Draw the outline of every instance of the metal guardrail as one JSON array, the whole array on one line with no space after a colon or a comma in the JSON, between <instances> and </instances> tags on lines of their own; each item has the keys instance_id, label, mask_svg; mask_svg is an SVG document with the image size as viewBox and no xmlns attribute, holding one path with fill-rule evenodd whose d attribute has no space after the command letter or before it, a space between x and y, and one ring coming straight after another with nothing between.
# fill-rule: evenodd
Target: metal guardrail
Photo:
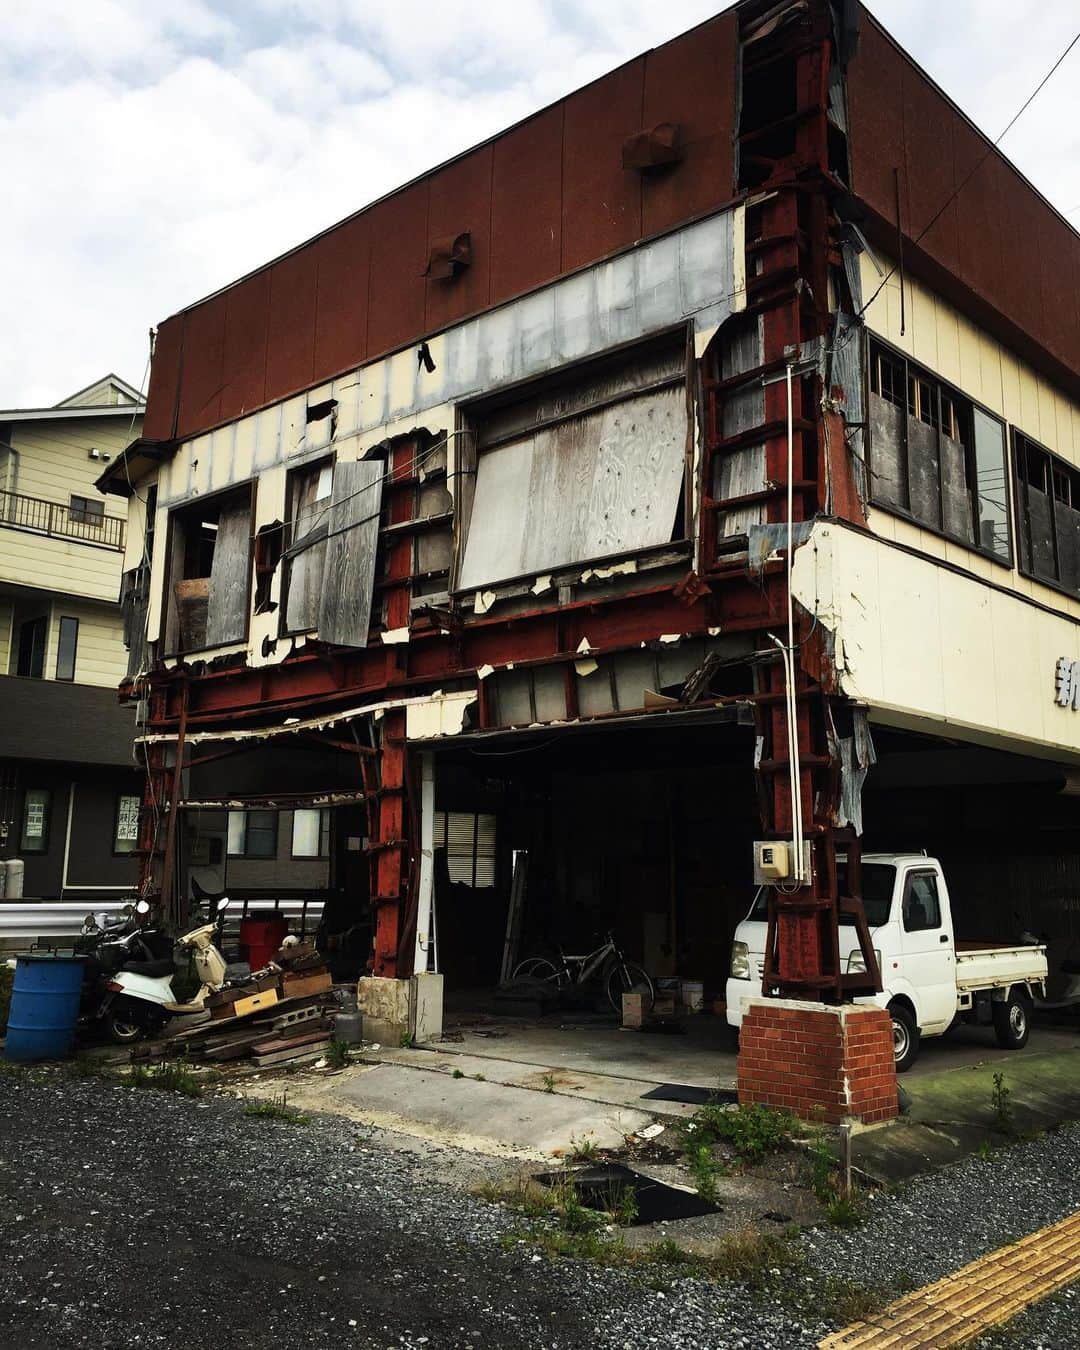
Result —
<instances>
[{"instance_id":1,"label":"metal guardrail","mask_svg":"<svg viewBox=\"0 0 1080 1350\"><path fill-rule=\"evenodd\" d=\"M0 943L28 944L38 941L50 944L65 939L67 945L80 934L87 914L105 915L114 922L131 899L125 898L71 902L0 902ZM290 921L290 930L302 933L313 932L318 925L323 909L323 901L283 900L278 903L268 899L236 903L227 913L225 929L226 937L235 941L242 917L268 916L276 912Z\"/></svg>"},{"instance_id":2,"label":"metal guardrail","mask_svg":"<svg viewBox=\"0 0 1080 1350\"><path fill-rule=\"evenodd\" d=\"M0 525L54 537L64 538L117 550L124 549L126 522L123 517L107 515L9 491L0 491Z\"/></svg>"}]
</instances>

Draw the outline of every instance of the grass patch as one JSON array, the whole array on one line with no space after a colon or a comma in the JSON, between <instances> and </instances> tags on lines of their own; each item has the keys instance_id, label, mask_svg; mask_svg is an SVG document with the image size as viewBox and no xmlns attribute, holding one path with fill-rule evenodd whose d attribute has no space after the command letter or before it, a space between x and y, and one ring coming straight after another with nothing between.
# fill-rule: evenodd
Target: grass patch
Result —
<instances>
[{"instance_id":1,"label":"grass patch","mask_svg":"<svg viewBox=\"0 0 1080 1350\"><path fill-rule=\"evenodd\" d=\"M295 1125L306 1125L310 1123L310 1117L287 1104L287 1094L284 1090L280 1096L258 1101L249 1101L244 1108L244 1115L254 1118L275 1120Z\"/></svg>"},{"instance_id":2,"label":"grass patch","mask_svg":"<svg viewBox=\"0 0 1080 1350\"><path fill-rule=\"evenodd\" d=\"M325 1055L328 1067L337 1070L345 1068L350 1062L350 1046L346 1041L338 1037L334 1037L328 1042Z\"/></svg>"},{"instance_id":3,"label":"grass patch","mask_svg":"<svg viewBox=\"0 0 1080 1350\"><path fill-rule=\"evenodd\" d=\"M547 1072L542 1075L542 1081L544 1085L544 1091L547 1093L554 1093L556 1082L555 1076L551 1072Z\"/></svg>"},{"instance_id":4,"label":"grass patch","mask_svg":"<svg viewBox=\"0 0 1080 1350\"><path fill-rule=\"evenodd\" d=\"M839 1227L854 1227L863 1222L866 1216L866 1194L853 1184L848 1194L844 1193L839 1174L839 1161L825 1141L819 1141L810 1148L811 1173L810 1182L812 1191L821 1205L830 1224Z\"/></svg>"},{"instance_id":5,"label":"grass patch","mask_svg":"<svg viewBox=\"0 0 1080 1350\"><path fill-rule=\"evenodd\" d=\"M599 1156L599 1150L595 1141L588 1138L578 1140L571 1136L568 1157L571 1161L579 1163L590 1163L596 1161Z\"/></svg>"},{"instance_id":6,"label":"grass patch","mask_svg":"<svg viewBox=\"0 0 1080 1350\"><path fill-rule=\"evenodd\" d=\"M462 1079L466 1076L460 1068L455 1068L451 1075L453 1079Z\"/></svg>"},{"instance_id":7,"label":"grass patch","mask_svg":"<svg viewBox=\"0 0 1080 1350\"><path fill-rule=\"evenodd\" d=\"M132 1067L129 1082L137 1089L154 1089L177 1092L181 1095L193 1098L201 1096L202 1086L190 1069L181 1062L163 1061L159 1064L148 1066L137 1064Z\"/></svg>"}]
</instances>

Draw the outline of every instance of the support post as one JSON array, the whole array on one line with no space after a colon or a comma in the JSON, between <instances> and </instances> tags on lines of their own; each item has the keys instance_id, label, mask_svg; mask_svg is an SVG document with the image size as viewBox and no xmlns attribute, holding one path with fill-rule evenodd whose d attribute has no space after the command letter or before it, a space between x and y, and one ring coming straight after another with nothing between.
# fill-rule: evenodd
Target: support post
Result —
<instances>
[{"instance_id":1,"label":"support post","mask_svg":"<svg viewBox=\"0 0 1080 1350\"><path fill-rule=\"evenodd\" d=\"M435 925L433 848L434 830L434 789L435 783L434 754L428 751L420 754L420 781L419 866L415 950L413 965L413 974L423 973L430 969L438 971L438 953L434 946Z\"/></svg>"}]
</instances>

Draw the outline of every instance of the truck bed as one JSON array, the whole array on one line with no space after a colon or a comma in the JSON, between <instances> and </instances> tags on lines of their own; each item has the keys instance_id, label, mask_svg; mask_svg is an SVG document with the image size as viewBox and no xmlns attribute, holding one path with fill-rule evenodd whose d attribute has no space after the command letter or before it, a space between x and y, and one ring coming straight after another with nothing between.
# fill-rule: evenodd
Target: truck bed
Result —
<instances>
[{"instance_id":1,"label":"truck bed","mask_svg":"<svg viewBox=\"0 0 1080 1350\"><path fill-rule=\"evenodd\" d=\"M1027 981L1038 983L1047 979L1048 967L1045 945L994 945L979 947L968 944L956 944L956 982L958 990L972 990L1006 986Z\"/></svg>"}]
</instances>

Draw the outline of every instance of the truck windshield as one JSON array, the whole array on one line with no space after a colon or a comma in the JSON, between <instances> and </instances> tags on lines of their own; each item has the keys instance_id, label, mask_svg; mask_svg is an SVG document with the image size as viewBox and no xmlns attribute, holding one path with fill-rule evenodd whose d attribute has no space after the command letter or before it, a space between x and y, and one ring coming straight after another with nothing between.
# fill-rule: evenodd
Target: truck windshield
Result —
<instances>
[{"instance_id":1,"label":"truck windshield","mask_svg":"<svg viewBox=\"0 0 1080 1350\"><path fill-rule=\"evenodd\" d=\"M888 922L895 880L895 867L890 864L876 864L864 863L862 870L863 900L868 926L874 928ZM768 887L761 887L748 918L753 921L766 922L768 915ZM838 861L838 882L841 895L846 892L846 862L841 857ZM852 925L851 917L841 917L841 924Z\"/></svg>"}]
</instances>

